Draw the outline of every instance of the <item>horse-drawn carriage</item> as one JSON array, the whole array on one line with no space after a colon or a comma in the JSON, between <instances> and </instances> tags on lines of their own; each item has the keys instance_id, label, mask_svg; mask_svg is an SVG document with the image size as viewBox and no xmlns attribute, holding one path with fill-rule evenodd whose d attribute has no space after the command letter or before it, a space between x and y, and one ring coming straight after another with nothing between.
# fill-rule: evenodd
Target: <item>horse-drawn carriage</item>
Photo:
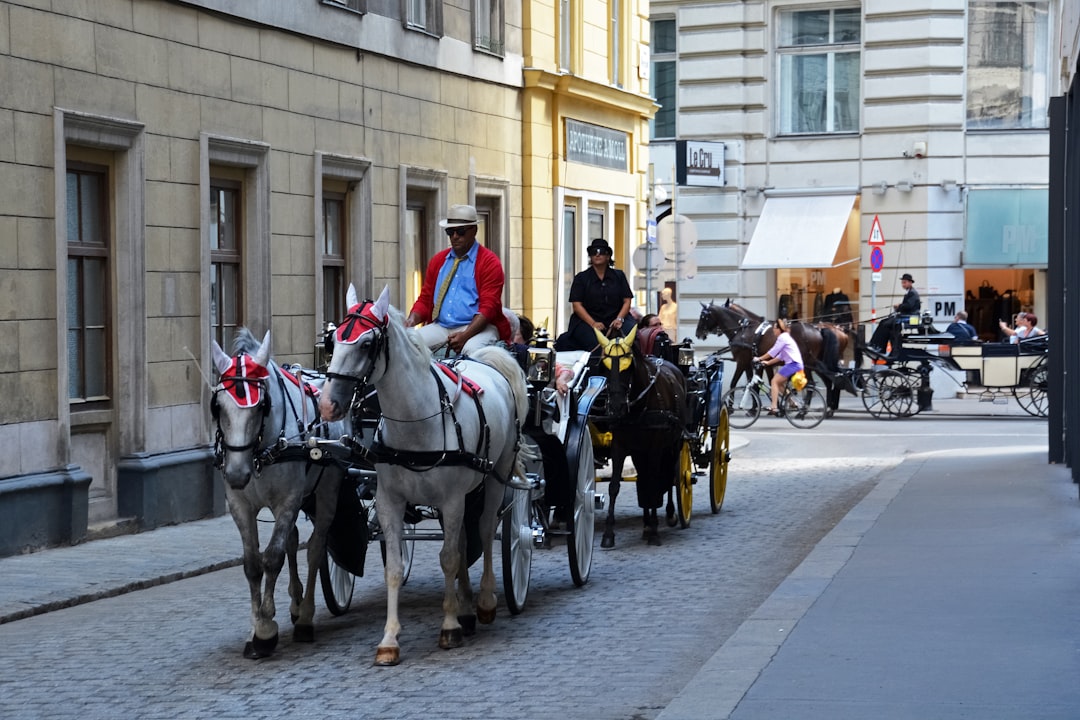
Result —
<instances>
[{"instance_id":1,"label":"horse-drawn carriage","mask_svg":"<svg viewBox=\"0 0 1080 720\"><path fill-rule=\"evenodd\" d=\"M1047 365L1048 337L1044 335L1009 343L958 341L950 334L936 332L928 315L902 315L895 318L891 352L879 353L867 347L863 350L875 363L870 369L856 370L853 382L860 388L863 405L873 416L881 418L900 418L913 416L931 404L930 373L934 367L964 373L959 387L978 386L980 401L1002 400L1011 395L1025 411L1034 416L1046 417L1048 413L1047 392Z\"/></svg>"}]
</instances>

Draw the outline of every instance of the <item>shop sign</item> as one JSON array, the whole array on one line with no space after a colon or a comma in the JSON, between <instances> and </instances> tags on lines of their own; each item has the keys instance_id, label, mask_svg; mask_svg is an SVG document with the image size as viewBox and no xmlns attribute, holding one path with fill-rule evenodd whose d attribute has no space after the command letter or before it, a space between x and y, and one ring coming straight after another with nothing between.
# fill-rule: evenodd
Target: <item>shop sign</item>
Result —
<instances>
[{"instance_id":1,"label":"shop sign","mask_svg":"<svg viewBox=\"0 0 1080 720\"><path fill-rule=\"evenodd\" d=\"M725 185L724 163L725 159L725 144L721 142L685 141L676 141L676 178L679 185L721 187Z\"/></svg>"},{"instance_id":2,"label":"shop sign","mask_svg":"<svg viewBox=\"0 0 1080 720\"><path fill-rule=\"evenodd\" d=\"M566 118L566 156L568 161L624 171L628 168L628 133Z\"/></svg>"}]
</instances>

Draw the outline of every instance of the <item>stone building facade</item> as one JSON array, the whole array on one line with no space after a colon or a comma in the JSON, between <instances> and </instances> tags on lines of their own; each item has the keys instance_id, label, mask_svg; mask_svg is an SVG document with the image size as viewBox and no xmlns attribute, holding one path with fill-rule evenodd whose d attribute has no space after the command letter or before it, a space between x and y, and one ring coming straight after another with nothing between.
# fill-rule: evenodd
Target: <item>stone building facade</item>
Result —
<instances>
[{"instance_id":1,"label":"stone building facade","mask_svg":"<svg viewBox=\"0 0 1080 720\"><path fill-rule=\"evenodd\" d=\"M501 0L248 0L98 0L82 3L17 0L0 3L0 388L0 441L8 450L0 456L0 555L80 538L124 519L143 529L223 512L220 479L211 467L209 395L210 339L227 344L238 325L271 332L275 359L309 365L319 329L343 316L344 291L350 281L367 297L389 284L395 305L411 305L426 259L445 242L436 224L451 203L475 203L481 215L483 241L501 255L508 272L507 302L520 302L526 265L522 250L521 6Z\"/></svg>"}]
</instances>

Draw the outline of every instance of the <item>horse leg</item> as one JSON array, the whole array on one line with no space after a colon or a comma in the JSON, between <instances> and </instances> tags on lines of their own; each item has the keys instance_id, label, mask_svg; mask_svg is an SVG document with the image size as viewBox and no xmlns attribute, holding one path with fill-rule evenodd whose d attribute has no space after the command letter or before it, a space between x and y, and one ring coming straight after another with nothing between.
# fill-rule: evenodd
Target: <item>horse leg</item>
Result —
<instances>
[{"instance_id":1,"label":"horse leg","mask_svg":"<svg viewBox=\"0 0 1080 720\"><path fill-rule=\"evenodd\" d=\"M674 499L675 488L673 484L668 490L667 494L666 513L666 523L668 527L673 527L678 524Z\"/></svg>"},{"instance_id":2,"label":"horse leg","mask_svg":"<svg viewBox=\"0 0 1080 720\"><path fill-rule=\"evenodd\" d=\"M620 491L622 474L626 456L620 449L612 453L612 472L608 489L609 505L605 523L605 527L601 542L601 547L607 549L614 547L615 541L614 527L615 523L615 509L616 501Z\"/></svg>"},{"instance_id":3,"label":"horse leg","mask_svg":"<svg viewBox=\"0 0 1080 720\"><path fill-rule=\"evenodd\" d=\"M403 562L400 551L405 509L405 500L388 496L383 488L389 484L389 480L380 478L381 482L377 485L376 496L376 505L384 542L387 549L384 574L387 593L387 614L383 637L379 643L374 664L378 666L394 666L400 663L400 650L398 638L401 628L398 615L399 592L403 582Z\"/></svg>"},{"instance_id":4,"label":"horse leg","mask_svg":"<svg viewBox=\"0 0 1080 720\"><path fill-rule=\"evenodd\" d=\"M476 608L478 621L484 624L490 624L494 622L496 615L497 599L495 590L496 586L493 555L494 538L498 524L498 508L502 501L503 489L501 484L488 479L486 483L484 509L480 519L480 528L483 545L483 568ZM512 469L513 461L508 465Z\"/></svg>"},{"instance_id":5,"label":"horse leg","mask_svg":"<svg viewBox=\"0 0 1080 720\"><path fill-rule=\"evenodd\" d=\"M459 603L455 580L459 577L459 570L464 563L463 550L465 540L463 536L464 495L445 502L440 508L443 520L444 540L439 554L441 567L444 575L444 592L443 609L444 615L438 642L440 648L447 649L459 647L464 644L462 628L458 619ZM467 567L465 571L467 584Z\"/></svg>"},{"instance_id":6,"label":"horse leg","mask_svg":"<svg viewBox=\"0 0 1080 720\"><path fill-rule=\"evenodd\" d=\"M658 517L656 507L649 509L643 509L643 516L645 529L644 536L649 546L659 546L662 544L659 536L658 527Z\"/></svg>"},{"instance_id":7,"label":"horse leg","mask_svg":"<svg viewBox=\"0 0 1080 720\"><path fill-rule=\"evenodd\" d=\"M226 485L227 504L240 534L243 548L243 570L249 586L251 610L251 633L245 645L243 653L245 658L256 659L263 657L254 651L255 629L260 621L262 566L259 548L257 518L257 510L241 490L236 490Z\"/></svg>"},{"instance_id":8,"label":"horse leg","mask_svg":"<svg viewBox=\"0 0 1080 720\"><path fill-rule=\"evenodd\" d=\"M289 574L288 590L290 598L290 618L295 627L300 617L304 588L300 581L297 556L299 543L299 530L294 526L287 539L286 546L286 558ZM296 634L294 626L294 640Z\"/></svg>"},{"instance_id":9,"label":"horse leg","mask_svg":"<svg viewBox=\"0 0 1080 720\"><path fill-rule=\"evenodd\" d=\"M299 642L314 642L315 589L318 571L326 551L326 542L329 529L335 515L340 482L342 473L335 468L320 468L315 491L316 495L316 510L314 527L308 541L307 556L307 577L299 607L299 620L294 622L293 639Z\"/></svg>"},{"instance_id":10,"label":"horse leg","mask_svg":"<svg viewBox=\"0 0 1080 720\"><path fill-rule=\"evenodd\" d=\"M278 577L285 563L286 549L290 535L296 531L295 526L298 510L290 507L279 511L275 521L270 540L262 554L263 590L259 621L256 623L255 634L252 640L252 650L262 658L272 654L278 642L278 625L274 618L276 614L275 597L275 588Z\"/></svg>"},{"instance_id":11,"label":"horse leg","mask_svg":"<svg viewBox=\"0 0 1080 720\"><path fill-rule=\"evenodd\" d=\"M468 560L468 551L467 532L463 525L459 547L459 553L460 557L456 577L456 597L459 609L456 617L461 629L462 636L470 636L475 635L476 629L477 616L474 610L474 596L469 575Z\"/></svg>"}]
</instances>

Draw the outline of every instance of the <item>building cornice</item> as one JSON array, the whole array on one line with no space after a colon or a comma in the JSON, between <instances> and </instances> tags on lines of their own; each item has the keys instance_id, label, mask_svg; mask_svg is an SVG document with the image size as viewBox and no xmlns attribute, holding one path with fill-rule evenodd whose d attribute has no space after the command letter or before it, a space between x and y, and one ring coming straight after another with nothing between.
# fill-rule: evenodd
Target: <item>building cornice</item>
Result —
<instances>
[{"instance_id":1,"label":"building cornice","mask_svg":"<svg viewBox=\"0 0 1080 720\"><path fill-rule=\"evenodd\" d=\"M525 90L537 89L597 105L606 109L630 111L645 119L651 119L659 107L651 97L630 92L624 89L600 83L567 73L555 73L537 68L524 68L523 73Z\"/></svg>"}]
</instances>

